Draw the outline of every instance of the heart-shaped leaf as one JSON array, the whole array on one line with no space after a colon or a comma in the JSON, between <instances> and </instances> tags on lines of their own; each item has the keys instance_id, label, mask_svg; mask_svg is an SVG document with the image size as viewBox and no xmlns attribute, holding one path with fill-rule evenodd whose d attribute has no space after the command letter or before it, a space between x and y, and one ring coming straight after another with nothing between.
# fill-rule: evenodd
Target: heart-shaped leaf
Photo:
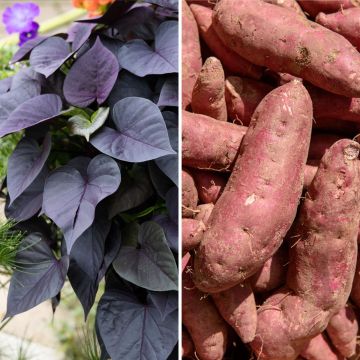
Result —
<instances>
[{"instance_id":1,"label":"heart-shaped leaf","mask_svg":"<svg viewBox=\"0 0 360 360\"><path fill-rule=\"evenodd\" d=\"M168 21L163 23L157 28L155 36L154 49L149 46L144 40L138 39L132 40L123 45L119 52L118 58L121 67L138 76L144 76L154 74L178 73L178 21Z\"/></svg>"},{"instance_id":2,"label":"heart-shaped leaf","mask_svg":"<svg viewBox=\"0 0 360 360\"><path fill-rule=\"evenodd\" d=\"M55 117L60 113L62 105L60 97L53 94L46 94L37 96L26 101L16 108L5 121L0 123L0 137L15 132L25 129Z\"/></svg>"},{"instance_id":3,"label":"heart-shaped leaf","mask_svg":"<svg viewBox=\"0 0 360 360\"><path fill-rule=\"evenodd\" d=\"M178 309L178 292L174 291L171 291L167 292L151 292L149 293L149 297L158 310L161 314L161 319L163 320L169 315Z\"/></svg>"},{"instance_id":4,"label":"heart-shaped leaf","mask_svg":"<svg viewBox=\"0 0 360 360\"><path fill-rule=\"evenodd\" d=\"M157 307L153 303L145 304L141 303L133 293L119 290L110 290L105 292L100 301L97 309L96 322L101 338L112 360L162 360L167 359L177 342L178 336L178 325L177 312L175 311L163 318Z\"/></svg>"},{"instance_id":5,"label":"heart-shaped leaf","mask_svg":"<svg viewBox=\"0 0 360 360\"><path fill-rule=\"evenodd\" d=\"M172 221L168 215L164 214L153 216L152 221L154 221L161 226L164 232L167 241L169 246L173 251L178 252L178 225L174 222Z\"/></svg>"},{"instance_id":6,"label":"heart-shaped leaf","mask_svg":"<svg viewBox=\"0 0 360 360\"><path fill-rule=\"evenodd\" d=\"M162 228L156 222L146 222L139 226L132 225L130 232L124 233L122 238L123 244L120 249L119 253L113 264L115 271L123 278L141 287L155 291L162 291L177 290L177 266L173 255L168 245ZM137 243L133 240L137 238Z\"/></svg>"},{"instance_id":7,"label":"heart-shaped leaf","mask_svg":"<svg viewBox=\"0 0 360 360\"><path fill-rule=\"evenodd\" d=\"M156 105L147 99L135 97L129 97L121 100L113 107L113 120L117 130L105 127L91 139L90 143L103 153L118 159L130 162L141 162L157 158L174 153L170 145L166 127L160 111Z\"/></svg>"},{"instance_id":8,"label":"heart-shaped leaf","mask_svg":"<svg viewBox=\"0 0 360 360\"><path fill-rule=\"evenodd\" d=\"M152 185L147 171L141 166L136 166L136 164L130 172L129 171L129 176L125 177L117 192L112 196L109 206L109 215L111 219L116 215L134 208L142 204L147 200L154 194L154 190Z\"/></svg>"},{"instance_id":9,"label":"heart-shaped leaf","mask_svg":"<svg viewBox=\"0 0 360 360\"><path fill-rule=\"evenodd\" d=\"M105 122L109 114L109 108L104 107L100 107L99 109L90 116L84 116L83 114L79 115L75 115L70 118L69 121L70 132L75 135L79 135L85 137L88 142L90 138L90 135L97 131Z\"/></svg>"},{"instance_id":10,"label":"heart-shaped leaf","mask_svg":"<svg viewBox=\"0 0 360 360\"><path fill-rule=\"evenodd\" d=\"M37 213L38 213L41 208L43 200L43 194L45 182L49 172L46 166L45 166L33 182L27 188L9 207L8 203L5 210L6 217L21 222L29 219Z\"/></svg>"},{"instance_id":11,"label":"heart-shaped leaf","mask_svg":"<svg viewBox=\"0 0 360 360\"><path fill-rule=\"evenodd\" d=\"M40 95L41 89L41 81L43 76L37 73L31 68L24 68L14 75L13 80L11 86L11 91L14 91L20 89L26 90L29 95L31 94L33 98L34 97Z\"/></svg>"},{"instance_id":12,"label":"heart-shaped leaf","mask_svg":"<svg viewBox=\"0 0 360 360\"><path fill-rule=\"evenodd\" d=\"M10 88L12 83L13 77L6 77L8 78L1 79L0 82L0 93L1 95L9 91Z\"/></svg>"},{"instance_id":13,"label":"heart-shaped leaf","mask_svg":"<svg viewBox=\"0 0 360 360\"><path fill-rule=\"evenodd\" d=\"M46 300L56 296L60 291L63 286L65 280L69 262L68 256L64 256L60 260L56 259L47 243L39 233L34 233L27 236L21 243L16 256L16 267L11 279L7 302L7 312L5 317L13 316L26 311L32 308Z\"/></svg>"},{"instance_id":14,"label":"heart-shaped leaf","mask_svg":"<svg viewBox=\"0 0 360 360\"><path fill-rule=\"evenodd\" d=\"M59 37L54 36L46 39L33 49L30 55L30 63L34 70L48 77L52 74L71 56L69 44L63 39Z\"/></svg>"},{"instance_id":15,"label":"heart-shaped leaf","mask_svg":"<svg viewBox=\"0 0 360 360\"><path fill-rule=\"evenodd\" d=\"M165 81L162 87L157 105L160 106L178 106L178 77L176 76L169 76Z\"/></svg>"},{"instance_id":16,"label":"heart-shaped leaf","mask_svg":"<svg viewBox=\"0 0 360 360\"><path fill-rule=\"evenodd\" d=\"M74 63L65 79L64 86L64 94L67 101L74 106L85 107L89 105L96 100L98 104L102 104L106 100L112 89L119 73L119 64L115 56L107 49L102 44L98 36L93 47L84 54Z\"/></svg>"},{"instance_id":17,"label":"heart-shaped leaf","mask_svg":"<svg viewBox=\"0 0 360 360\"><path fill-rule=\"evenodd\" d=\"M27 59L29 54L31 50L48 38L41 36L37 36L36 38L32 39L29 40L20 47L14 55L10 63L13 64L16 62L21 61Z\"/></svg>"},{"instance_id":18,"label":"heart-shaped leaf","mask_svg":"<svg viewBox=\"0 0 360 360\"><path fill-rule=\"evenodd\" d=\"M103 155L98 155L89 162L85 174L80 171L71 164L61 167L50 174L45 184L43 202L43 211L62 229L68 248L71 248L73 244L85 230L89 228L93 222L95 214L95 208L99 202L116 191L119 186L121 177L119 168L116 162L112 159Z\"/></svg>"},{"instance_id":19,"label":"heart-shaped leaf","mask_svg":"<svg viewBox=\"0 0 360 360\"><path fill-rule=\"evenodd\" d=\"M72 43L72 51L74 52L78 51L83 44L87 41L90 36L93 29L96 25L96 24L77 23L73 23L68 32L68 37L66 41Z\"/></svg>"}]
</instances>

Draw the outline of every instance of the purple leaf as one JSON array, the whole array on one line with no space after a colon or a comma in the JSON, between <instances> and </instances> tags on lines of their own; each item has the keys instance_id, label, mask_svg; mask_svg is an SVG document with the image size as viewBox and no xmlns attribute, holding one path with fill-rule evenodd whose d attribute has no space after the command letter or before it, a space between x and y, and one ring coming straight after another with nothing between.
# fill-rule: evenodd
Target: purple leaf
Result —
<instances>
[{"instance_id":1,"label":"purple leaf","mask_svg":"<svg viewBox=\"0 0 360 360\"><path fill-rule=\"evenodd\" d=\"M171 220L169 216L164 214L153 216L152 221L154 221L161 226L165 234L166 239L169 245L169 246L173 251L178 252L178 225L174 222Z\"/></svg>"},{"instance_id":2,"label":"purple leaf","mask_svg":"<svg viewBox=\"0 0 360 360\"><path fill-rule=\"evenodd\" d=\"M116 215L120 213L124 212L139 206L149 199L154 194L154 190L152 185L147 171L143 167L135 165L126 178L122 182L118 190L111 198L109 205L109 215L111 219Z\"/></svg>"},{"instance_id":3,"label":"purple leaf","mask_svg":"<svg viewBox=\"0 0 360 360\"><path fill-rule=\"evenodd\" d=\"M64 93L65 97L70 104L80 107L85 107L96 100L100 106L107 98L111 91L117 78L119 71L119 65L115 56L107 49L102 45L101 41L98 37L94 46L78 59L73 65L65 79L64 86Z\"/></svg>"},{"instance_id":4,"label":"purple leaf","mask_svg":"<svg viewBox=\"0 0 360 360\"><path fill-rule=\"evenodd\" d=\"M155 162L149 162L148 165L149 173L151 180L152 183L157 193L161 198L165 200L166 196L166 194L170 188L174 185L172 181L162 172L156 164Z\"/></svg>"},{"instance_id":5,"label":"purple leaf","mask_svg":"<svg viewBox=\"0 0 360 360\"><path fill-rule=\"evenodd\" d=\"M70 28L68 34L67 42L73 43L72 44L72 52L75 52L80 49L81 46L87 41L90 36L93 29L95 28L96 24L77 23L73 23L73 24Z\"/></svg>"},{"instance_id":6,"label":"purple leaf","mask_svg":"<svg viewBox=\"0 0 360 360\"><path fill-rule=\"evenodd\" d=\"M163 7L168 8L174 10L178 10L178 0L145 0L145 2L157 5Z\"/></svg>"},{"instance_id":7,"label":"purple leaf","mask_svg":"<svg viewBox=\"0 0 360 360\"><path fill-rule=\"evenodd\" d=\"M8 219L13 219L17 221L24 221L29 219L37 213L38 213L41 208L43 200L43 193L45 181L47 177L49 171L45 166L37 177L27 189L13 202L11 206L7 205L5 209L5 214Z\"/></svg>"},{"instance_id":8,"label":"purple leaf","mask_svg":"<svg viewBox=\"0 0 360 360\"><path fill-rule=\"evenodd\" d=\"M157 28L155 36L154 49L149 46L145 41L140 39L132 40L123 45L119 51L119 62L121 67L140 77L153 74L157 74L178 73L178 21L168 21L163 23Z\"/></svg>"},{"instance_id":9,"label":"purple leaf","mask_svg":"<svg viewBox=\"0 0 360 360\"><path fill-rule=\"evenodd\" d=\"M157 103L158 106L178 106L178 77L176 76L169 76L165 81L161 90L159 99Z\"/></svg>"},{"instance_id":10,"label":"purple leaf","mask_svg":"<svg viewBox=\"0 0 360 360\"><path fill-rule=\"evenodd\" d=\"M107 127L103 127L90 141L92 145L102 152L117 159L132 162L140 162L150 160L174 153L171 148L165 124L160 111L156 105L147 99L135 97L129 97L121 100L113 107L113 120L116 126L116 130Z\"/></svg>"},{"instance_id":11,"label":"purple leaf","mask_svg":"<svg viewBox=\"0 0 360 360\"><path fill-rule=\"evenodd\" d=\"M67 42L63 39L59 37L54 36L47 39L39 45L32 50L30 57L30 63L34 70L48 77L56 71L71 55L69 46Z\"/></svg>"},{"instance_id":12,"label":"purple leaf","mask_svg":"<svg viewBox=\"0 0 360 360\"><path fill-rule=\"evenodd\" d=\"M95 214L95 208L99 202L116 191L119 186L121 177L119 168L116 162L112 159L103 155L98 155L90 161L86 171L86 176L82 175L80 171L70 165L63 166L50 174L45 184L43 202L43 211L62 229L68 248L71 248L73 244L93 222Z\"/></svg>"},{"instance_id":13,"label":"purple leaf","mask_svg":"<svg viewBox=\"0 0 360 360\"><path fill-rule=\"evenodd\" d=\"M10 77L0 80L0 95L1 95L9 91L13 78L14 77Z\"/></svg>"},{"instance_id":14,"label":"purple leaf","mask_svg":"<svg viewBox=\"0 0 360 360\"><path fill-rule=\"evenodd\" d=\"M9 317L26 311L32 308L46 300L56 296L60 291L64 284L69 262L68 255L57 261L46 241L38 233L34 233L27 236L22 242L16 256L16 268L11 279L7 303L7 312L5 317Z\"/></svg>"},{"instance_id":15,"label":"purple leaf","mask_svg":"<svg viewBox=\"0 0 360 360\"><path fill-rule=\"evenodd\" d=\"M164 291L177 290L178 272L176 263L173 255L167 243L163 230L156 222L144 222L141 226L132 223L124 232L122 239L122 245L118 255L113 264L114 269L122 278L148 290L159 291Z\"/></svg>"},{"instance_id":16,"label":"purple leaf","mask_svg":"<svg viewBox=\"0 0 360 360\"><path fill-rule=\"evenodd\" d=\"M118 78L108 98L108 102L111 108L114 107L117 102L127 97L140 97L145 98L150 100L153 96L153 92L149 84L148 79L136 76L125 70L121 70L119 74Z\"/></svg>"},{"instance_id":17,"label":"purple leaf","mask_svg":"<svg viewBox=\"0 0 360 360\"><path fill-rule=\"evenodd\" d=\"M176 153L174 154L173 154L156 159L155 162L157 165L164 173L166 175L171 179L176 186L178 186L178 154ZM178 151L178 129L176 128L170 128L168 131L169 133L171 144L174 150Z\"/></svg>"},{"instance_id":18,"label":"purple leaf","mask_svg":"<svg viewBox=\"0 0 360 360\"><path fill-rule=\"evenodd\" d=\"M39 36L35 38L28 41L20 47L18 51L16 52L11 60L10 64L13 64L19 61L25 60L28 59L28 56L31 51L37 46L47 39L47 37L46 37Z\"/></svg>"},{"instance_id":19,"label":"purple leaf","mask_svg":"<svg viewBox=\"0 0 360 360\"><path fill-rule=\"evenodd\" d=\"M49 155L51 148L51 137L49 132L43 142L42 148L40 148L37 142L33 139L29 138L25 138L20 141L14 151L11 155L8 162L7 179L7 185L10 198L10 205L29 187L42 170Z\"/></svg>"},{"instance_id":20,"label":"purple leaf","mask_svg":"<svg viewBox=\"0 0 360 360\"><path fill-rule=\"evenodd\" d=\"M151 301L156 307L161 314L161 319L163 320L169 315L178 309L178 292L172 291L168 291L170 292L151 292L149 293L149 297Z\"/></svg>"},{"instance_id":21,"label":"purple leaf","mask_svg":"<svg viewBox=\"0 0 360 360\"><path fill-rule=\"evenodd\" d=\"M40 95L41 89L41 82L43 76L37 73L31 68L26 68L21 70L16 74L14 75L13 80L11 86L11 91L16 91L14 90L21 89L26 90L28 94L30 94L34 97Z\"/></svg>"},{"instance_id":22,"label":"purple leaf","mask_svg":"<svg viewBox=\"0 0 360 360\"><path fill-rule=\"evenodd\" d=\"M16 108L10 115L7 120L0 123L0 137L35 125L59 115L62 105L60 97L53 94L46 94L37 96L26 101Z\"/></svg>"},{"instance_id":23,"label":"purple leaf","mask_svg":"<svg viewBox=\"0 0 360 360\"><path fill-rule=\"evenodd\" d=\"M96 318L96 324L107 351L113 360L121 360L125 359L134 360L160 360L167 359L177 342L178 336L178 325L177 312L175 311L163 318L161 313L154 304L143 304L133 293L120 290L109 290L104 293L101 299L98 306Z\"/></svg>"}]
</instances>

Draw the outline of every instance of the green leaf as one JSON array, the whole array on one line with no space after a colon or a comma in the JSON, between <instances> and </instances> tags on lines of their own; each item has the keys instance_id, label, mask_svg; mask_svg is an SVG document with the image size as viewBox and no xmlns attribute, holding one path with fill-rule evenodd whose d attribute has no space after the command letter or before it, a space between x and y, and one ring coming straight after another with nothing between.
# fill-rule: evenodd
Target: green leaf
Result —
<instances>
[{"instance_id":1,"label":"green leaf","mask_svg":"<svg viewBox=\"0 0 360 360\"><path fill-rule=\"evenodd\" d=\"M60 115L66 117L72 117L77 115L82 116L87 119L90 119L93 112L91 109L86 108L84 109L71 106L70 108L65 110L61 111Z\"/></svg>"},{"instance_id":2,"label":"green leaf","mask_svg":"<svg viewBox=\"0 0 360 360\"><path fill-rule=\"evenodd\" d=\"M178 272L176 263L173 255L168 245L162 228L155 222L150 221L136 226L129 224L122 236L122 245L118 255L113 264L115 271L123 278L141 287L154 291L169 291L178 289ZM137 243L133 240L137 237Z\"/></svg>"},{"instance_id":3,"label":"green leaf","mask_svg":"<svg viewBox=\"0 0 360 360\"><path fill-rule=\"evenodd\" d=\"M89 117L83 114L79 114L72 116L69 120L70 131L73 135L77 135L84 136L88 142L89 141L90 135L100 128L105 122L109 114L110 108L101 107Z\"/></svg>"}]
</instances>

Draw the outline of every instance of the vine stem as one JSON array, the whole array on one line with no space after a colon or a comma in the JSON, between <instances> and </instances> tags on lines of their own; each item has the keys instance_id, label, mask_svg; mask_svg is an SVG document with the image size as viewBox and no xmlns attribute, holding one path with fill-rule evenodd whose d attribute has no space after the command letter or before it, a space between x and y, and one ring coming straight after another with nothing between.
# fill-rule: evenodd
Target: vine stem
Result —
<instances>
[{"instance_id":1,"label":"vine stem","mask_svg":"<svg viewBox=\"0 0 360 360\"><path fill-rule=\"evenodd\" d=\"M86 10L77 8L72 10L71 10L53 18L42 23L39 29L39 34L45 34L57 29L58 28L66 25L73 22L73 21L77 20L87 14ZM19 40L19 34L13 34L11 35L0 39L0 47L5 46L17 45Z\"/></svg>"}]
</instances>

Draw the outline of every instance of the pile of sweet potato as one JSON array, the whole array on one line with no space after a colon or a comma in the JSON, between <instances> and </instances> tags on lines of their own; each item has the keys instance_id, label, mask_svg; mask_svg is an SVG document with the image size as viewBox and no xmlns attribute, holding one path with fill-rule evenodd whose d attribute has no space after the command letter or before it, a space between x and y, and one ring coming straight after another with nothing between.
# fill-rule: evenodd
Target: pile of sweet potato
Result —
<instances>
[{"instance_id":1,"label":"pile of sweet potato","mask_svg":"<svg viewBox=\"0 0 360 360\"><path fill-rule=\"evenodd\" d=\"M305 359L310 360L359 359L360 353L357 342L360 307L360 259L357 254L360 217L360 171L358 134L360 129L360 1L351 0L182 0L182 106L182 184L183 304L182 315L183 325L182 344L183 358L206 360L236 359L283 360Z\"/></svg>"}]
</instances>

